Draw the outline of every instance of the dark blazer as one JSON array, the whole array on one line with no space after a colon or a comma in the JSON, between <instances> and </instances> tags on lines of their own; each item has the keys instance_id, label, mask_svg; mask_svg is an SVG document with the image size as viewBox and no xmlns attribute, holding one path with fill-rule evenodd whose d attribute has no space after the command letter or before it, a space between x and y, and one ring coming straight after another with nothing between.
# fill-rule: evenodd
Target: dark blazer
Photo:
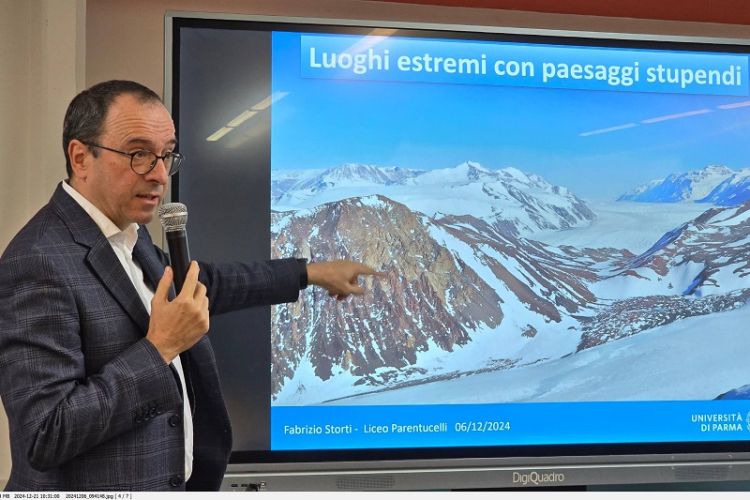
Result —
<instances>
[{"instance_id":1,"label":"dark blazer","mask_svg":"<svg viewBox=\"0 0 750 500\"><path fill-rule=\"evenodd\" d=\"M207 336L181 356L189 387L194 423L194 469L188 484L184 482L184 437L181 392L173 371L145 337L149 322L148 313L106 238L88 215L59 185L48 205L42 208L12 241L0 259L0 395L9 418L12 464L7 490L218 490L231 451L231 428L220 387L215 357ZM302 266L293 258L250 264L201 264L201 281L207 286L211 315L255 305L264 305L297 300ZM143 270L145 279L155 289L167 261L165 254L153 244L143 227L133 253Z\"/></svg>"}]
</instances>

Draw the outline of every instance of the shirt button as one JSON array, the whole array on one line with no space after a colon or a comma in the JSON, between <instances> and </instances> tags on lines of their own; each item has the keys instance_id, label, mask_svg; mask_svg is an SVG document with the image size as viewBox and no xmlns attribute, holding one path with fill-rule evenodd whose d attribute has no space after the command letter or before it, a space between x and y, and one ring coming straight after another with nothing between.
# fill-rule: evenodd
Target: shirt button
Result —
<instances>
[{"instance_id":1,"label":"shirt button","mask_svg":"<svg viewBox=\"0 0 750 500\"><path fill-rule=\"evenodd\" d=\"M172 415L168 420L168 422L171 427L175 427L179 426L181 422L181 418L177 415Z\"/></svg>"}]
</instances>

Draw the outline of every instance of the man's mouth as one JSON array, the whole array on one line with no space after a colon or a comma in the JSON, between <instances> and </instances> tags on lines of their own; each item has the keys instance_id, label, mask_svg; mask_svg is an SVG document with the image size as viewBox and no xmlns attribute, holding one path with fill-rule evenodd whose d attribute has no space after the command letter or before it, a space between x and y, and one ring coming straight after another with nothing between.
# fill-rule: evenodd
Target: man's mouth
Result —
<instances>
[{"instance_id":1,"label":"man's mouth","mask_svg":"<svg viewBox=\"0 0 750 500\"><path fill-rule=\"evenodd\" d=\"M160 195L156 194L138 194L137 197L146 201L158 203L160 199Z\"/></svg>"}]
</instances>

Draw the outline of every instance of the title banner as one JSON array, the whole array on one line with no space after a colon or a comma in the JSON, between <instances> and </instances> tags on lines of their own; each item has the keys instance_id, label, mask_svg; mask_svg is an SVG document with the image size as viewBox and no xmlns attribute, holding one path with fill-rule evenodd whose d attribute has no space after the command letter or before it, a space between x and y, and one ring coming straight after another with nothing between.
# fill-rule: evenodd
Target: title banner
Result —
<instances>
[{"instance_id":1,"label":"title banner","mask_svg":"<svg viewBox=\"0 0 750 500\"><path fill-rule=\"evenodd\" d=\"M577 47L449 40L436 40L372 36L302 34L301 39L301 75L307 78L376 81L388 81L534 87L551 88L744 96L749 95L748 76L748 56L739 54Z\"/></svg>"}]
</instances>

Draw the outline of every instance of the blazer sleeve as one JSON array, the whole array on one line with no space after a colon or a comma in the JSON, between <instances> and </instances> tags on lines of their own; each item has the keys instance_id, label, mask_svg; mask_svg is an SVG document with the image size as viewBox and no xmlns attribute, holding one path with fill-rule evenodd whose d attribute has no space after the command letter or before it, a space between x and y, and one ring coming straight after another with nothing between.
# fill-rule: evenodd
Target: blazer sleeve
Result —
<instances>
[{"instance_id":1,"label":"blazer sleeve","mask_svg":"<svg viewBox=\"0 0 750 500\"><path fill-rule=\"evenodd\" d=\"M182 405L172 372L153 345L144 338L115 356L95 374L87 374L82 350L79 313L70 281L76 279L58 270L49 257L43 254L25 254L5 259L0 268L0 394L9 417L13 447L25 450L32 467L42 471L59 466L80 454L105 441L146 423L144 413L152 415Z\"/></svg>"},{"instance_id":2,"label":"blazer sleeve","mask_svg":"<svg viewBox=\"0 0 750 500\"><path fill-rule=\"evenodd\" d=\"M210 314L217 314L253 306L270 305L297 301L301 287L301 276L306 263L293 258L286 258L246 263L227 263L217 264L200 262L200 281L206 285L209 302Z\"/></svg>"}]
</instances>

